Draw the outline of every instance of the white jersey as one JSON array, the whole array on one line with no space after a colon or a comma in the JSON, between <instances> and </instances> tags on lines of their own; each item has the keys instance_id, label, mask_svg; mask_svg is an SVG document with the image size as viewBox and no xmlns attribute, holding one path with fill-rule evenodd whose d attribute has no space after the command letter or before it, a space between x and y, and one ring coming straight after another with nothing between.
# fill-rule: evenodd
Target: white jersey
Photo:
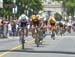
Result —
<instances>
[{"instance_id":1,"label":"white jersey","mask_svg":"<svg viewBox=\"0 0 75 57\"><path fill-rule=\"evenodd\" d=\"M67 26L71 26L71 23L67 23Z\"/></svg>"},{"instance_id":2,"label":"white jersey","mask_svg":"<svg viewBox=\"0 0 75 57\"><path fill-rule=\"evenodd\" d=\"M20 22L22 19L26 19L27 23L29 20L29 18L24 14L22 14L18 19L17 24L20 24Z\"/></svg>"}]
</instances>

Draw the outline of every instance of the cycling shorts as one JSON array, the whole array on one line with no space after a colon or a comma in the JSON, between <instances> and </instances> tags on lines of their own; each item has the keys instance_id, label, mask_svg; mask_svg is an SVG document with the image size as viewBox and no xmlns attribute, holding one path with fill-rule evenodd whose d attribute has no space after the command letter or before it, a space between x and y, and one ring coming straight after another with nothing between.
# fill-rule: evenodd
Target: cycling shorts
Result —
<instances>
[{"instance_id":1,"label":"cycling shorts","mask_svg":"<svg viewBox=\"0 0 75 57\"><path fill-rule=\"evenodd\" d=\"M50 23L51 26L55 26L55 23Z\"/></svg>"}]
</instances>

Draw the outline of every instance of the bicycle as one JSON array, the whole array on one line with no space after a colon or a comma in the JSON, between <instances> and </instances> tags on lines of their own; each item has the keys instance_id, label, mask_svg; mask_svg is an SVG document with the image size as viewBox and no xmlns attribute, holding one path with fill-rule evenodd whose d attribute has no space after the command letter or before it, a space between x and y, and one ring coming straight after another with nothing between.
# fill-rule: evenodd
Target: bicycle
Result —
<instances>
[{"instance_id":1,"label":"bicycle","mask_svg":"<svg viewBox=\"0 0 75 57\"><path fill-rule=\"evenodd\" d=\"M22 47L22 49L24 49L25 39L24 40L25 36L28 36L26 35L27 29L27 27L22 27L20 31L20 40Z\"/></svg>"},{"instance_id":2,"label":"bicycle","mask_svg":"<svg viewBox=\"0 0 75 57\"><path fill-rule=\"evenodd\" d=\"M42 44L43 40L46 36L44 29L40 29L40 37L39 35L40 39L39 42L40 40L40 44Z\"/></svg>"},{"instance_id":3,"label":"bicycle","mask_svg":"<svg viewBox=\"0 0 75 57\"><path fill-rule=\"evenodd\" d=\"M34 32L35 30L35 43L38 48L40 44L39 34L38 30L39 30L37 26L36 25Z\"/></svg>"},{"instance_id":4,"label":"bicycle","mask_svg":"<svg viewBox=\"0 0 75 57\"><path fill-rule=\"evenodd\" d=\"M70 32L71 34L71 26L69 26L67 30L69 34Z\"/></svg>"},{"instance_id":5,"label":"bicycle","mask_svg":"<svg viewBox=\"0 0 75 57\"><path fill-rule=\"evenodd\" d=\"M63 28L60 28L60 34L62 37L63 32Z\"/></svg>"},{"instance_id":6,"label":"bicycle","mask_svg":"<svg viewBox=\"0 0 75 57\"><path fill-rule=\"evenodd\" d=\"M55 39L56 27L52 26L54 27L51 27L51 37L54 41Z\"/></svg>"},{"instance_id":7,"label":"bicycle","mask_svg":"<svg viewBox=\"0 0 75 57\"><path fill-rule=\"evenodd\" d=\"M54 41L55 39L55 31L52 31L51 37Z\"/></svg>"}]
</instances>

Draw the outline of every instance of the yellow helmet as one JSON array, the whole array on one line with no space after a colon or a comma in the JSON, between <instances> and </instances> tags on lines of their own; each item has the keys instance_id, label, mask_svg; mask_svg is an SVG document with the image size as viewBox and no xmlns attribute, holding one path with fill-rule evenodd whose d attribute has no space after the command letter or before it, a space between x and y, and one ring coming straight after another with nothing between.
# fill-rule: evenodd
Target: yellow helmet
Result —
<instances>
[{"instance_id":1,"label":"yellow helmet","mask_svg":"<svg viewBox=\"0 0 75 57\"><path fill-rule=\"evenodd\" d=\"M32 15L31 18L33 20L37 19L36 18L36 15Z\"/></svg>"},{"instance_id":2,"label":"yellow helmet","mask_svg":"<svg viewBox=\"0 0 75 57\"><path fill-rule=\"evenodd\" d=\"M16 23L16 20L11 21L15 23Z\"/></svg>"}]
</instances>

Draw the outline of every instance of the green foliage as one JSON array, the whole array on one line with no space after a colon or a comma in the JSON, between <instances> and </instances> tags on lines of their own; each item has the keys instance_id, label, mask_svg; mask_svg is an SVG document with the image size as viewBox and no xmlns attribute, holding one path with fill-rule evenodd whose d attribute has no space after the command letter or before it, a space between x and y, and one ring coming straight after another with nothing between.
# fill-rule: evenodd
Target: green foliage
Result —
<instances>
[{"instance_id":1,"label":"green foliage","mask_svg":"<svg viewBox=\"0 0 75 57\"><path fill-rule=\"evenodd\" d=\"M18 7L18 10L21 12L17 12L20 14L24 12L25 9L25 11L28 10L30 15L29 16L32 14L37 14L40 10L44 9L43 8L41 0L16 0L17 2L16 3ZM32 9L34 11L29 10ZM24 8L23 6L24 4ZM26 12L26 14L27 14L27 13Z\"/></svg>"},{"instance_id":2,"label":"green foliage","mask_svg":"<svg viewBox=\"0 0 75 57\"><path fill-rule=\"evenodd\" d=\"M31 15L31 14L37 14L39 11L43 9L42 3L41 0L16 0L16 4L18 6L18 12L17 12L17 15L19 15L25 12L23 12L28 10L29 11L29 15ZM3 9L0 9L0 14L2 14L2 15L13 15L13 13L12 13L12 7L11 6L10 7L6 7L6 4L13 4L13 0L3 0L4 8ZM30 9L33 9L33 12L30 11ZM29 8L31 8L29 9ZM27 8L26 8L27 7Z\"/></svg>"},{"instance_id":3,"label":"green foliage","mask_svg":"<svg viewBox=\"0 0 75 57\"><path fill-rule=\"evenodd\" d=\"M62 17L59 13L55 13L54 16L57 21L59 21L63 18Z\"/></svg>"},{"instance_id":4,"label":"green foliage","mask_svg":"<svg viewBox=\"0 0 75 57\"><path fill-rule=\"evenodd\" d=\"M73 17L74 16L75 8L75 0L56 0L54 1L59 1L57 2L62 1L64 2L62 3L64 8L66 8L66 12L68 16L72 16Z\"/></svg>"},{"instance_id":5,"label":"green foliage","mask_svg":"<svg viewBox=\"0 0 75 57\"><path fill-rule=\"evenodd\" d=\"M13 0L3 0L3 7L4 8L0 9L0 14L5 16L10 15L12 15L12 10L11 6L9 7L8 8L7 4L13 4Z\"/></svg>"}]
</instances>

